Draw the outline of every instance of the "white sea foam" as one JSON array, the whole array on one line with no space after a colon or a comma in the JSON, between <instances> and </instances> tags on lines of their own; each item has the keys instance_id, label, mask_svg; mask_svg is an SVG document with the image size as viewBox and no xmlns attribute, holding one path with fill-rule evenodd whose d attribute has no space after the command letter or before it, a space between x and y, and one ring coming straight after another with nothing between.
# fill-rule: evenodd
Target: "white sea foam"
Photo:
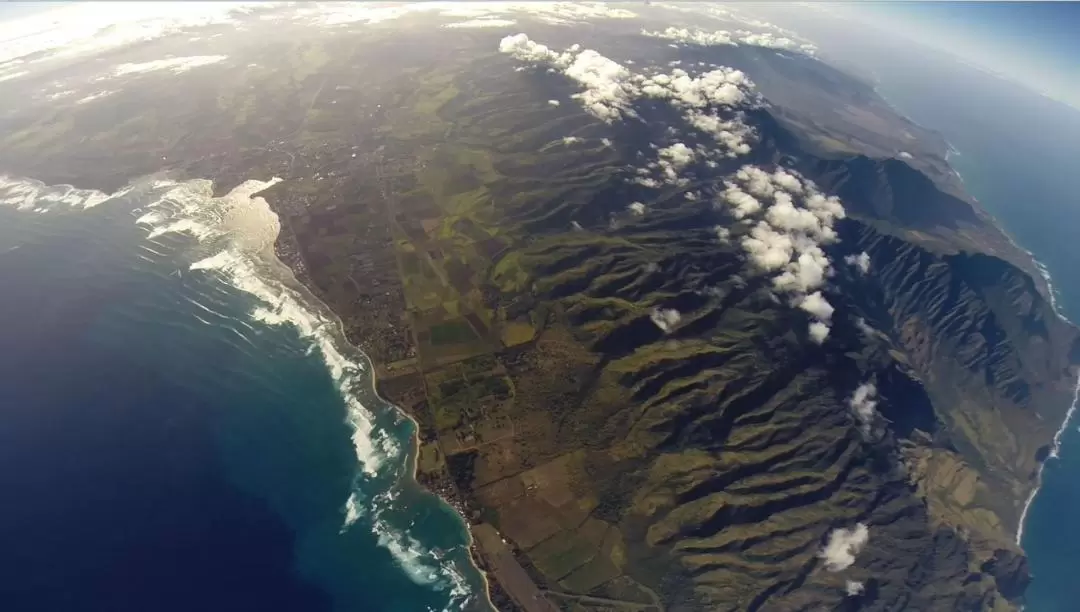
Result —
<instances>
[{"instance_id":1,"label":"white sea foam","mask_svg":"<svg viewBox=\"0 0 1080 612\"><path fill-rule=\"evenodd\" d=\"M280 228L280 222L263 199L253 196L281 181L277 178L267 181L247 180L220 198L212 198L212 186L207 180L182 183L159 182L154 185L166 190L135 222L150 229L146 237L151 241L170 234L187 234L213 253L191 264L189 270L216 273L230 285L256 298L257 304L250 313L253 320L272 326L289 325L321 355L347 406L347 420L353 431L353 444L363 472L370 477L375 476L386 459L397 450L387 433L376 429L373 416L356 397L368 382L362 375L364 365L351 359L339 348L342 344L338 322L310 307L311 299L281 277L282 270L273 270L273 245Z\"/></svg>"},{"instance_id":2,"label":"white sea foam","mask_svg":"<svg viewBox=\"0 0 1080 612\"><path fill-rule=\"evenodd\" d=\"M426 548L405 529L395 529L382 517L383 509L390 507L397 497L396 491L387 491L376 496L374 505L376 509L373 515L372 528L378 539L378 544L389 552L408 577L415 583L448 592L450 603L443 611L463 610L471 598L471 592L464 573L452 562L444 558L445 554Z\"/></svg>"},{"instance_id":3,"label":"white sea foam","mask_svg":"<svg viewBox=\"0 0 1080 612\"><path fill-rule=\"evenodd\" d=\"M1074 390L1074 397L1061 426L1055 434L1052 441L1050 453L1047 459L1059 457L1061 448L1061 438L1075 415L1080 397L1080 377L1079 375ZM1038 484L1031 492L1026 500L1021 514L1017 531L1016 544L1021 546L1026 519L1031 506L1041 487L1042 476L1046 461L1043 461L1039 466L1036 479Z\"/></svg>"},{"instance_id":4,"label":"white sea foam","mask_svg":"<svg viewBox=\"0 0 1080 612\"><path fill-rule=\"evenodd\" d=\"M264 325L290 326L321 355L345 402L348 424L352 429L352 440L364 479L386 476L385 482L393 482L403 474L405 454L388 432L376 426L374 415L360 402L371 382L364 374L365 364L348 357L338 321L314 307L312 298L283 276L287 271L274 269L273 247L281 222L262 198L253 196L278 181L246 181L221 198L213 198L209 181L178 183L159 182L155 186L165 191L158 201L146 207L136 222L148 228L148 240L174 233L194 237L209 254L191 264L190 270L217 274L230 285L257 299L250 318ZM379 545L389 552L400 569L416 584L447 592L452 604L447 610L460 610L472 594L464 573L451 561L429 549L405 529L392 524L387 515L399 493L395 485L368 502L356 488L344 502L342 532L354 527L362 517L367 519ZM196 304L202 311L218 314L202 304Z\"/></svg>"},{"instance_id":5,"label":"white sea foam","mask_svg":"<svg viewBox=\"0 0 1080 612\"><path fill-rule=\"evenodd\" d=\"M127 193L127 189L111 195L95 190L79 189L69 185L47 185L39 181L0 175L0 205L13 206L18 210L42 213L53 211L58 207L87 209L98 205L112 198L119 197Z\"/></svg>"}]
</instances>

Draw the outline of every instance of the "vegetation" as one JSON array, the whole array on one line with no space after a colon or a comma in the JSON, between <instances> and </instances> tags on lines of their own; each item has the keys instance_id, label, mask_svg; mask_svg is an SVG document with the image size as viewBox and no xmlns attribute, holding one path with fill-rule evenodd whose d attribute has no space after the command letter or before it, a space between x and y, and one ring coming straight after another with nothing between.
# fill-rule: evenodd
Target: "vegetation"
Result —
<instances>
[{"instance_id":1,"label":"vegetation","mask_svg":"<svg viewBox=\"0 0 1080 612\"><path fill-rule=\"evenodd\" d=\"M679 188L647 189L627 180L649 142L664 138L664 122L612 125L596 122L574 104L546 105L571 93L568 85L546 75L517 73L489 40L434 30L421 45L399 30L372 29L367 43L339 33L288 45L268 41L259 47L269 69L248 71L240 82L201 82L181 97L151 90L116 94L114 109L141 107L128 120L97 130L93 107L65 107L60 121L44 120L31 110L9 119L0 159L7 168L51 182L113 188L156 169L165 156L176 173L213 178L219 191L250 177L287 179L266 194L284 222L278 253L341 317L349 336L374 357L382 391L417 417L423 434L418 467L425 479L452 481L510 544L551 601L571 610L807 609L858 604L883 609L1005 609L1025 576L981 569L1018 551L1011 538L1042 447L1067 404L1072 382L1066 374L1076 332L1057 321L1032 278L1002 253L991 229L926 179L872 158L837 156L859 144L814 134L796 139L764 111L749 118L762 136L760 163L787 160L848 203L851 218L839 226L844 252L867 251L877 266L868 278L842 268L833 279L834 327L825 347L807 341L805 314L771 297L767 279L750 273L737 245L719 242L714 227L732 220ZM860 522L870 525L870 544L844 574L826 571L817 555L830 530ZM865 380L876 380L887 425L862 432L846 401ZM696 190L714 188L744 161L732 160L697 172ZM649 317L658 307L681 312L679 324L664 332ZM845 596L846 579L868 585L857 599ZM644 216L626 211L634 201L648 204ZM784 115L791 130L812 123Z\"/></svg>"}]
</instances>

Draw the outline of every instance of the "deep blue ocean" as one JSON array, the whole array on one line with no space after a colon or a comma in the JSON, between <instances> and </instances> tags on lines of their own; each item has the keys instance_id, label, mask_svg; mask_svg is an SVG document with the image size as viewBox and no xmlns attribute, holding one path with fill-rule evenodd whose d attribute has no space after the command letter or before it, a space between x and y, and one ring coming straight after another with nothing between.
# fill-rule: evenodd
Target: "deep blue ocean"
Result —
<instances>
[{"instance_id":1,"label":"deep blue ocean","mask_svg":"<svg viewBox=\"0 0 1080 612\"><path fill-rule=\"evenodd\" d=\"M1075 189L1076 165L1080 159L1080 113L1020 91L1005 95L1006 90L974 91L967 80L929 81L916 88L911 77L883 72L879 90L904 113L917 122L943 133L957 153L950 155L950 165L961 175L967 189L1020 246L1030 251L1052 280L1058 312L1074 322L1080 322L1080 199L1080 193ZM1028 512L1021 544L1027 554L1034 580L1026 592L1026 612L1074 612L1080 609L1080 582L1074 572L1080 562L1080 418L1074 418L1061 433L1058 456L1047 461L1042 474L1043 484ZM977 84L989 89L1001 83L984 77Z\"/></svg>"},{"instance_id":2,"label":"deep blue ocean","mask_svg":"<svg viewBox=\"0 0 1080 612\"><path fill-rule=\"evenodd\" d=\"M458 514L412 482L413 424L373 394L367 359L340 341L338 326L267 252L278 227L265 202L249 196L264 185L249 183L225 198L211 199L208 183L144 182L116 197L10 179L0 180L0 472L0 610L7 612L414 611L471 609L482 601L482 577L468 561L467 532Z\"/></svg>"}]
</instances>

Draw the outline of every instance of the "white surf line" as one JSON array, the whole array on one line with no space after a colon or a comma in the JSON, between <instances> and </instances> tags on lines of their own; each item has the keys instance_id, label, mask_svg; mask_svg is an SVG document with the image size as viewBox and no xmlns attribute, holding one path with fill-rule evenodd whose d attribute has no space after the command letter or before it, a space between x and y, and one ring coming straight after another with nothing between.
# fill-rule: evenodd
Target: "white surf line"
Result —
<instances>
[{"instance_id":1,"label":"white surf line","mask_svg":"<svg viewBox=\"0 0 1080 612\"><path fill-rule=\"evenodd\" d=\"M1063 423L1053 438L1051 451L1047 459L1040 463L1036 476L1037 484L1028 496L1020 517L1016 540L1016 544L1020 546L1022 541L1027 514L1042 485L1042 475L1047 461L1052 458L1057 459L1060 453L1062 435L1067 429L1077 409L1078 400L1080 400L1080 377L1079 375L1074 390L1074 397Z\"/></svg>"}]
</instances>

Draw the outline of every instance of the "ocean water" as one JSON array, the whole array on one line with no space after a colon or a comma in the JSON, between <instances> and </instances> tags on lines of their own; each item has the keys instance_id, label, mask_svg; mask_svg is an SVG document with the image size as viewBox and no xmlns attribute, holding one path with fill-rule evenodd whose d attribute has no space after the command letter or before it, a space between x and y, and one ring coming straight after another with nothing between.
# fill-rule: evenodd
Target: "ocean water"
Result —
<instances>
[{"instance_id":1,"label":"ocean water","mask_svg":"<svg viewBox=\"0 0 1080 612\"><path fill-rule=\"evenodd\" d=\"M0 177L0 492L0 608L6 612L74 610L97 611L411 611L472 609L484 603L482 575L469 562L467 529L455 511L412 482L414 424L373 394L368 360L341 340L337 323L271 255L278 220L256 192L271 184L251 181L215 200L208 182L142 181L115 195L44 185L28 179Z\"/></svg>"}]
</instances>

